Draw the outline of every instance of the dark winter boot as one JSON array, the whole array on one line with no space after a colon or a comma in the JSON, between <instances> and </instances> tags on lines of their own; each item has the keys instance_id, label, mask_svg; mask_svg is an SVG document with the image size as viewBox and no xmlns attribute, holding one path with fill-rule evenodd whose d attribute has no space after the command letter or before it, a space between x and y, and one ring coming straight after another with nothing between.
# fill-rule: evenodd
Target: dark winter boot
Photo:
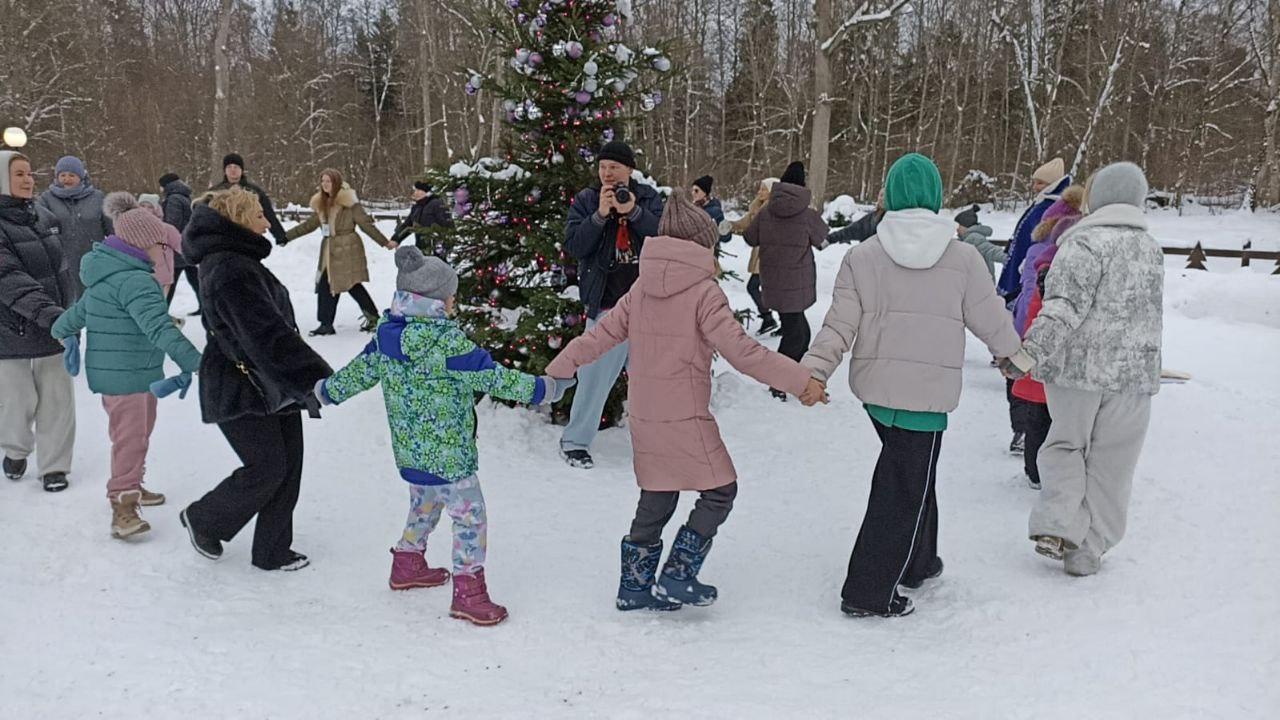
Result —
<instances>
[{"instance_id":1,"label":"dark winter boot","mask_svg":"<svg viewBox=\"0 0 1280 720\"><path fill-rule=\"evenodd\" d=\"M686 526L682 526L655 586L654 593L657 598L697 606L711 605L717 598L717 589L713 586L699 582L697 577L712 543L712 539L703 537Z\"/></svg>"},{"instance_id":2,"label":"dark winter boot","mask_svg":"<svg viewBox=\"0 0 1280 720\"><path fill-rule=\"evenodd\" d=\"M887 618L896 617L901 617L911 614L914 610L913 600L901 595L896 595L886 608L874 609L861 608L846 602L841 602L841 611L845 614L852 617L883 617Z\"/></svg>"},{"instance_id":3,"label":"dark winter boot","mask_svg":"<svg viewBox=\"0 0 1280 720\"><path fill-rule=\"evenodd\" d=\"M561 456L570 467L581 469L589 469L593 468L594 462L592 457L587 450L575 449L573 450L561 450Z\"/></svg>"},{"instance_id":4,"label":"dark winter boot","mask_svg":"<svg viewBox=\"0 0 1280 720\"><path fill-rule=\"evenodd\" d=\"M27 459L15 460L6 456L3 459L3 470L4 474L8 479L15 480L21 479L25 473L27 468Z\"/></svg>"},{"instance_id":5,"label":"dark winter boot","mask_svg":"<svg viewBox=\"0 0 1280 720\"><path fill-rule=\"evenodd\" d=\"M939 558L935 558L935 563L931 565L923 577L905 577L900 584L903 587L910 589L918 589L923 585L925 581L939 577L943 571L943 561Z\"/></svg>"},{"instance_id":6,"label":"dark winter boot","mask_svg":"<svg viewBox=\"0 0 1280 720\"><path fill-rule=\"evenodd\" d=\"M190 521L188 513L189 508L184 508L180 513L180 523L187 530L191 544L200 555L213 560L219 559L223 552L222 542L217 539L200 533Z\"/></svg>"},{"instance_id":7,"label":"dark winter boot","mask_svg":"<svg viewBox=\"0 0 1280 720\"><path fill-rule=\"evenodd\" d=\"M680 609L680 604L655 597L653 591L655 576L661 556L663 544L661 540L648 545L635 544L624 537L621 543L621 577L616 604L617 610L626 611L645 609L659 611L670 611Z\"/></svg>"},{"instance_id":8,"label":"dark winter boot","mask_svg":"<svg viewBox=\"0 0 1280 720\"><path fill-rule=\"evenodd\" d=\"M380 319L378 315L374 314L364 314L360 328L361 332L374 332L376 329Z\"/></svg>"},{"instance_id":9,"label":"dark winter boot","mask_svg":"<svg viewBox=\"0 0 1280 720\"><path fill-rule=\"evenodd\" d=\"M331 324L322 324L315 329L309 332L308 335L313 337L318 336L331 336L336 334L336 331Z\"/></svg>"},{"instance_id":10,"label":"dark winter boot","mask_svg":"<svg viewBox=\"0 0 1280 720\"><path fill-rule=\"evenodd\" d=\"M60 492L66 489L69 484L66 473L56 472L47 474L42 477L42 481L43 489L48 492Z\"/></svg>"},{"instance_id":11,"label":"dark winter boot","mask_svg":"<svg viewBox=\"0 0 1280 720\"><path fill-rule=\"evenodd\" d=\"M757 336L764 336L768 335L780 327L772 312L763 317L761 324L757 332Z\"/></svg>"}]
</instances>

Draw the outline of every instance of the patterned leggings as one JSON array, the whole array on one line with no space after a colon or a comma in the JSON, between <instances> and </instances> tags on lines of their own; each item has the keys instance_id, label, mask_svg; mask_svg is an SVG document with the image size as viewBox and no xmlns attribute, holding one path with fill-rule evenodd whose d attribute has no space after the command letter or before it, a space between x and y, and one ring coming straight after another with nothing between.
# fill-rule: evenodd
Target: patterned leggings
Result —
<instances>
[{"instance_id":1,"label":"patterned leggings","mask_svg":"<svg viewBox=\"0 0 1280 720\"><path fill-rule=\"evenodd\" d=\"M445 485L411 486L411 505L403 535L397 546L396 550L425 552L428 536L436 527L443 511L447 511L453 522L453 574L472 575L483 568L487 549L487 518L485 505L478 478L474 475L454 483Z\"/></svg>"}]
</instances>

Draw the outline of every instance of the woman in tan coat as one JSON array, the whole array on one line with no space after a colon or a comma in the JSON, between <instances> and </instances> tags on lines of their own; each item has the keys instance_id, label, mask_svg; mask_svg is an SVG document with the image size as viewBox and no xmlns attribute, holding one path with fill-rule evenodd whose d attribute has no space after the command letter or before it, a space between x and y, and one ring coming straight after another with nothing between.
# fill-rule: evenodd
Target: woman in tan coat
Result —
<instances>
[{"instance_id":1,"label":"woman in tan coat","mask_svg":"<svg viewBox=\"0 0 1280 720\"><path fill-rule=\"evenodd\" d=\"M778 330L779 326L771 311L763 303L760 275L759 247L752 247L749 259L747 290L753 301L761 318L761 324L757 331L757 335L764 335ZM767 203L773 186L779 179L770 177L761 181L756 195L750 204L747 214L736 221L723 221L719 230L722 234L728 232L740 235L744 233Z\"/></svg>"},{"instance_id":2,"label":"woman in tan coat","mask_svg":"<svg viewBox=\"0 0 1280 720\"><path fill-rule=\"evenodd\" d=\"M357 226L376 242L391 250L396 248L378 229L372 219L361 206L353 189L346 185L340 172L334 169L325 169L321 175L320 189L309 201L314 214L306 221L286 232L286 243L320 229L323 233L318 267L316 288L319 326L308 334L312 336L335 334L334 323L340 293L347 292L356 300L364 316L361 330L368 332L376 327L379 314L377 306L361 283L369 281L366 257L361 239L356 230Z\"/></svg>"}]
</instances>

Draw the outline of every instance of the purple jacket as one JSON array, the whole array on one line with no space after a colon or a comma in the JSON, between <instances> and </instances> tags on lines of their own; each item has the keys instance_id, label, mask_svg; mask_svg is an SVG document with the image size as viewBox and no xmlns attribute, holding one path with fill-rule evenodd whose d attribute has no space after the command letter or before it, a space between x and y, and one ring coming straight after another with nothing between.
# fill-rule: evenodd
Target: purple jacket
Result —
<instances>
[{"instance_id":1,"label":"purple jacket","mask_svg":"<svg viewBox=\"0 0 1280 720\"><path fill-rule=\"evenodd\" d=\"M1021 288L1019 294L1015 300L1013 309L1015 328L1020 336L1025 336L1028 310L1031 299L1038 289L1038 262L1047 256L1050 260L1056 251L1057 242L1063 234L1079 221L1080 216L1066 216L1060 218L1047 238L1032 245L1028 248L1021 270Z\"/></svg>"}]
</instances>

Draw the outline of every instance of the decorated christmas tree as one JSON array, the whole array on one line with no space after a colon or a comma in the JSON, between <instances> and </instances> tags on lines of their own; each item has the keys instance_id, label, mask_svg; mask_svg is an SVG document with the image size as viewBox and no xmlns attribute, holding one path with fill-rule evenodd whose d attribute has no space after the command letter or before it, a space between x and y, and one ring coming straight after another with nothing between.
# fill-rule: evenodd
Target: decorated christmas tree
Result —
<instances>
[{"instance_id":1,"label":"decorated christmas tree","mask_svg":"<svg viewBox=\"0 0 1280 720\"><path fill-rule=\"evenodd\" d=\"M509 130L505 157L456 163L447 169L429 169L426 178L438 192L453 194L456 227L423 231L418 241L426 252L447 252L460 274L459 319L470 336L500 362L531 373L540 373L565 343L582 332L586 320L577 293L574 260L562 250L567 211L575 193L596 181L596 154L604 143L621 136L629 115L654 108L663 98L650 86L672 66L664 52L658 48L630 49L623 40L629 5L611 0L506 0L506 7L491 18L491 30L510 54L502 74L491 77L474 71L464 87L467 93L492 92L498 95ZM626 382L619 382L606 407L604 422L616 421L621 413ZM557 412L567 412L567 402Z\"/></svg>"}]
</instances>

